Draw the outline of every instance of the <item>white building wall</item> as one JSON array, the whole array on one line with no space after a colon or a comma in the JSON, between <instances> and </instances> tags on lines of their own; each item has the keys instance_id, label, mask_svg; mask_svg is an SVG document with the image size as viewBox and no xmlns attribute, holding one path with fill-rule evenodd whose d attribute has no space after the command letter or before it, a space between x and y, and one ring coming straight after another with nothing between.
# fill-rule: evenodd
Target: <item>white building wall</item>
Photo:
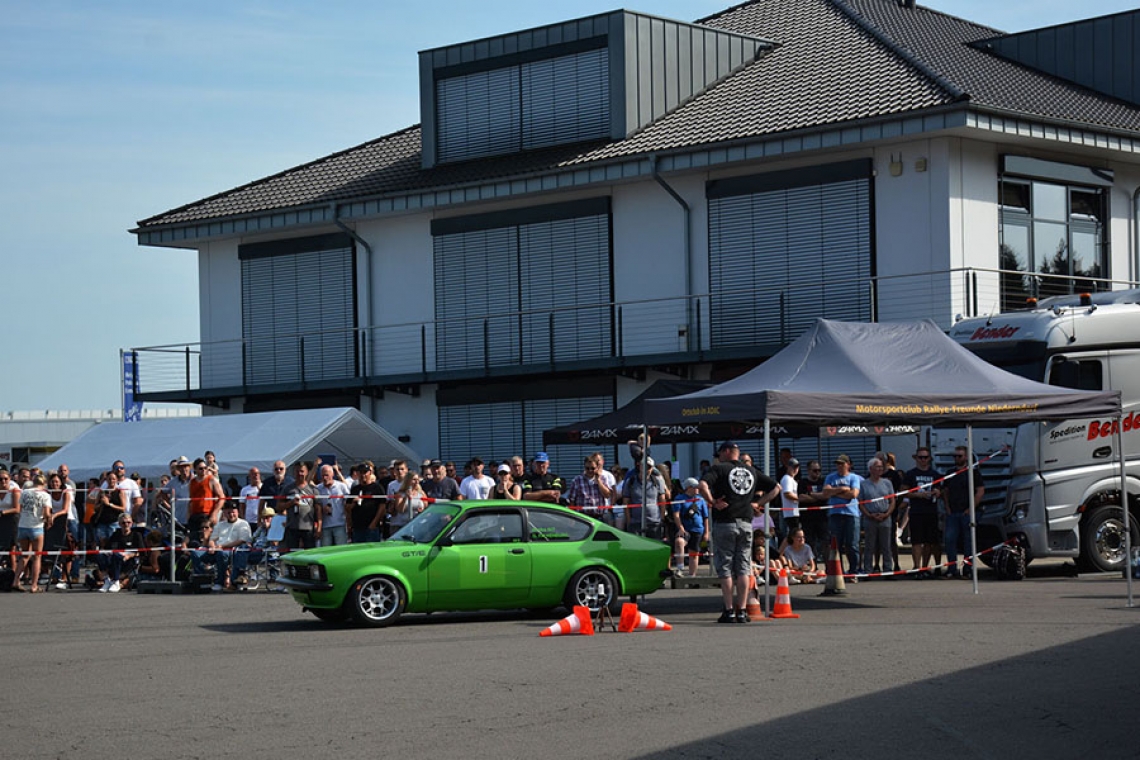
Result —
<instances>
[{"instance_id":1,"label":"white building wall","mask_svg":"<svg viewBox=\"0 0 1140 760\"><path fill-rule=\"evenodd\" d=\"M203 245L199 250L200 314L201 347L200 368L202 387L240 386L243 382L241 345L242 322L241 268L237 252L239 240L227 240Z\"/></svg>"},{"instance_id":2,"label":"white building wall","mask_svg":"<svg viewBox=\"0 0 1140 760\"><path fill-rule=\"evenodd\" d=\"M367 335L371 364L369 369L372 374L396 374L420 372L422 368L422 348L420 324L434 320L433 261L429 214L419 214L363 223L357 226L357 233L367 240L373 249L370 270L372 309L377 324L385 327L368 331ZM429 331L428 370L433 368L434 353L429 346L432 336ZM366 254L358 245L358 255Z\"/></svg>"},{"instance_id":3,"label":"white building wall","mask_svg":"<svg viewBox=\"0 0 1140 760\"><path fill-rule=\"evenodd\" d=\"M650 181L615 187L613 194L613 271L615 300L621 304L621 343L618 352L628 355L656 353L688 348L688 330L684 234L684 215L681 206L656 182Z\"/></svg>"},{"instance_id":4,"label":"white building wall","mask_svg":"<svg viewBox=\"0 0 1140 760\"><path fill-rule=\"evenodd\" d=\"M1115 163L1111 166L1116 172L1114 185L1110 197L1110 211L1111 215L1110 228L1111 249L1110 258L1110 277L1115 280L1129 280L1133 282L1140 280L1140 254L1137 250L1137 241L1135 240L1133 195L1140 186L1140 169L1133 165Z\"/></svg>"}]
</instances>

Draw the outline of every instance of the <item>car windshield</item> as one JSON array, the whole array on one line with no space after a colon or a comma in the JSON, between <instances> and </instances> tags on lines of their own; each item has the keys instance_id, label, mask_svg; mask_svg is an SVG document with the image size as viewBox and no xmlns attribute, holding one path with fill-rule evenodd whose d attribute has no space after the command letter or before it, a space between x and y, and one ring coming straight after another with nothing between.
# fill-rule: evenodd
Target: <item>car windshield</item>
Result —
<instances>
[{"instance_id":1,"label":"car windshield","mask_svg":"<svg viewBox=\"0 0 1140 760\"><path fill-rule=\"evenodd\" d=\"M388 539L390 541L408 541L414 543L429 543L434 540L460 511L459 507L443 504L436 504L421 513Z\"/></svg>"}]
</instances>

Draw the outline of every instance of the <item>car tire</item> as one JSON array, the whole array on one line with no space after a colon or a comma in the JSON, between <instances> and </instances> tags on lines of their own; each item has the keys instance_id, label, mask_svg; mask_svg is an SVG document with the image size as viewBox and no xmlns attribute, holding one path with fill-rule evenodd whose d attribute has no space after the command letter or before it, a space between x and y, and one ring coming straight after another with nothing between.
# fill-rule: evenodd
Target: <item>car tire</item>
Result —
<instances>
[{"instance_id":1,"label":"car tire","mask_svg":"<svg viewBox=\"0 0 1140 760\"><path fill-rule=\"evenodd\" d=\"M385 627L396 621L403 613L406 603L406 592L399 582L388 576L369 576L354 583L350 589L346 603L349 613L356 622L373 627Z\"/></svg>"},{"instance_id":2,"label":"car tire","mask_svg":"<svg viewBox=\"0 0 1140 760\"><path fill-rule=\"evenodd\" d=\"M610 612L616 614L620 609L620 589L613 573L605 568L594 567L581 570L575 573L567 587L564 597L565 607L586 606L593 612L597 612L602 606L606 606ZM599 589L604 589L600 594Z\"/></svg>"},{"instance_id":3,"label":"car tire","mask_svg":"<svg viewBox=\"0 0 1140 760\"><path fill-rule=\"evenodd\" d=\"M340 608L336 609L310 609L308 610L318 619L325 622L342 622L346 620L348 616L344 609Z\"/></svg>"}]
</instances>

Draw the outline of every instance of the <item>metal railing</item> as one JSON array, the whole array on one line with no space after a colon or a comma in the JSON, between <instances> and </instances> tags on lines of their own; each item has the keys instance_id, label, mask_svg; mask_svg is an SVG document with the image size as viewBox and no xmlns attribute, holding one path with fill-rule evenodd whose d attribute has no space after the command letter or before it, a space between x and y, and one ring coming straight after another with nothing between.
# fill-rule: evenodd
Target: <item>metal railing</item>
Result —
<instances>
[{"instance_id":1,"label":"metal railing","mask_svg":"<svg viewBox=\"0 0 1140 760\"><path fill-rule=\"evenodd\" d=\"M268 335L244 339L135 348L139 394L191 394L214 391L221 395L287 386L306 387L423 382L454 377L510 375L528 368L547 369L646 365L663 361L692 362L729 355L762 357L771 354L806 330L817 317L853 321L900 321L930 318L947 330L956 316L966 317L1025 307L1025 298L1135 285L1127 282L988 269L968 268L852 279L839 283L755 285L714 293L487 314L469 318L373 326L352 329Z\"/></svg>"}]
</instances>

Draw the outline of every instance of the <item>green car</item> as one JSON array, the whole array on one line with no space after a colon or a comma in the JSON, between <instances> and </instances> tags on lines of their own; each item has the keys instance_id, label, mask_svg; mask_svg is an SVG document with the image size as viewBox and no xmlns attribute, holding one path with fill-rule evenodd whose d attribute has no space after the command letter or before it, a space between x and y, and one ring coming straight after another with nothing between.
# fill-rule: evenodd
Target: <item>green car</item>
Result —
<instances>
[{"instance_id":1,"label":"green car","mask_svg":"<svg viewBox=\"0 0 1140 760\"><path fill-rule=\"evenodd\" d=\"M460 501L433 504L385 542L311 549L284 554L279 582L290 590L295 601L322 620L338 621L350 618L366 625L381 627L395 622L404 612L532 608L584 605L595 611L603 605L616 612L620 596L646 595L659 588L668 571L669 547L664 543L623 532L592 518L555 505L512 501Z\"/></svg>"}]
</instances>

